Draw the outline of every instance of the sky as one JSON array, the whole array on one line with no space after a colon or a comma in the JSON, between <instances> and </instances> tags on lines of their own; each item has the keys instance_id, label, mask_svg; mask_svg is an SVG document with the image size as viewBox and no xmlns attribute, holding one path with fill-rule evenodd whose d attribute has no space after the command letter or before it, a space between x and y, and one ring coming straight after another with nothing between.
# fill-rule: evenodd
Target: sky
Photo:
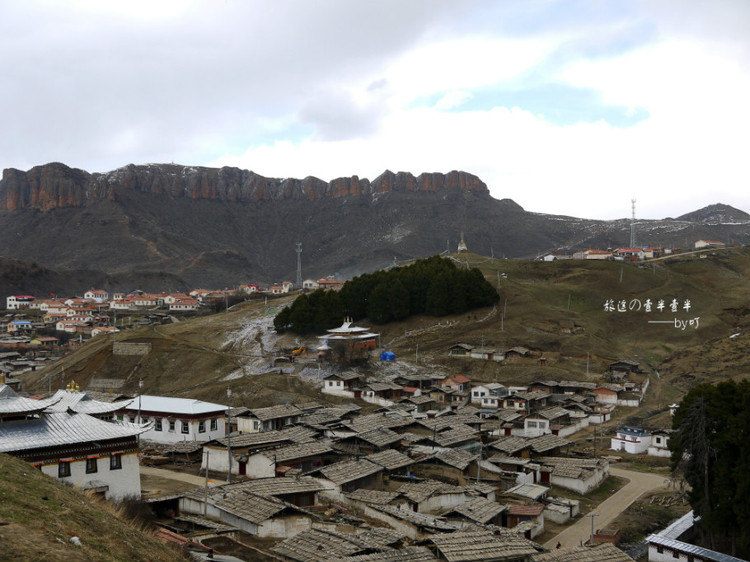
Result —
<instances>
[{"instance_id":1,"label":"sky","mask_svg":"<svg viewBox=\"0 0 750 562\"><path fill-rule=\"evenodd\" d=\"M513 0L209 0L53 0L0 0L0 167L25 170L54 160L92 172L106 172L126 165L170 162L194 166L236 166L265 176L331 179L354 175L372 180L386 170L418 173L462 170L480 176L496 199L510 198L528 211L600 219L630 218L635 198L637 219L675 217L714 203L725 203L750 213L750 3L746 0Z\"/></svg>"}]
</instances>

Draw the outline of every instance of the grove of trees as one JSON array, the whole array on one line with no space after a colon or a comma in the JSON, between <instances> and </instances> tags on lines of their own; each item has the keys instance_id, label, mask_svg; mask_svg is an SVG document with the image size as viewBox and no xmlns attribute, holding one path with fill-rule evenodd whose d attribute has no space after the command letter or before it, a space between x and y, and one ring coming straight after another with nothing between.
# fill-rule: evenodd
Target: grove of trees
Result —
<instances>
[{"instance_id":1,"label":"grove of trees","mask_svg":"<svg viewBox=\"0 0 750 562\"><path fill-rule=\"evenodd\" d=\"M346 316L356 321L365 318L376 324L403 320L415 314L425 314L437 317L465 312L475 308L494 305L500 296L478 269L460 269L450 260L435 256L420 260L409 266L361 275L345 283L340 292L318 290L311 293L301 295L288 307L279 312L274 320L274 328L280 332L290 330L296 333L321 332L340 325Z\"/></svg>"},{"instance_id":2,"label":"grove of trees","mask_svg":"<svg viewBox=\"0 0 750 562\"><path fill-rule=\"evenodd\" d=\"M693 388L682 401L673 420L674 435L670 441L673 470L681 469L691 489L689 496L690 503L696 515L702 517L698 527L704 535L705 541L710 548L730 550L732 555L747 557L750 553L750 381L730 381L715 384L702 384Z\"/></svg>"}]
</instances>

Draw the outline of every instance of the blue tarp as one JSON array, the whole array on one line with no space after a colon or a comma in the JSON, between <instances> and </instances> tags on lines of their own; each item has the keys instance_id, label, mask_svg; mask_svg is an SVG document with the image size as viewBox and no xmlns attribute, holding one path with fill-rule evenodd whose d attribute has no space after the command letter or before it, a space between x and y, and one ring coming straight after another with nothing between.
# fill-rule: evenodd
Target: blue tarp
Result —
<instances>
[{"instance_id":1,"label":"blue tarp","mask_svg":"<svg viewBox=\"0 0 750 562\"><path fill-rule=\"evenodd\" d=\"M384 351L386 352L381 353L380 358L381 360L386 361L395 361L395 355L393 352L389 351Z\"/></svg>"}]
</instances>

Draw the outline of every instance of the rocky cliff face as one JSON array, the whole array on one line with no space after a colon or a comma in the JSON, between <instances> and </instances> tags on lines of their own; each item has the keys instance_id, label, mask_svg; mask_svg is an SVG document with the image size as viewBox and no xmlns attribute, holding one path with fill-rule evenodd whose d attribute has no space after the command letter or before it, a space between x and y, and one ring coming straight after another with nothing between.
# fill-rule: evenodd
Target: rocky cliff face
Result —
<instances>
[{"instance_id":1,"label":"rocky cliff face","mask_svg":"<svg viewBox=\"0 0 750 562\"><path fill-rule=\"evenodd\" d=\"M371 196L389 192L419 192L466 191L489 195L487 187L479 178L466 172L424 173L416 177L410 173L386 171L373 181L355 176L325 182L315 177L300 179L279 179L263 177L251 171L228 167L220 168L189 167L174 165L131 165L103 174L93 174L58 163L50 163L25 172L14 169L5 169L0 184L0 210L30 209L47 210L69 207L83 207L97 200L115 200L126 191L167 195L177 198L247 202L290 200L317 200L326 198Z\"/></svg>"}]
</instances>

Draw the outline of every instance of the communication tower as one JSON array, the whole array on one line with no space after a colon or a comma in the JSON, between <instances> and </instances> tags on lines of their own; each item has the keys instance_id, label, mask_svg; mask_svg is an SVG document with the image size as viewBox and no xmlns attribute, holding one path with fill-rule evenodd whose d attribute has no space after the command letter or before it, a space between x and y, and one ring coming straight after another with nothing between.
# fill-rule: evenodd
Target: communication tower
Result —
<instances>
[{"instance_id":1,"label":"communication tower","mask_svg":"<svg viewBox=\"0 0 750 562\"><path fill-rule=\"evenodd\" d=\"M631 248L635 247L636 241L635 229L636 223L635 224L636 216L635 207L636 203L636 199L631 199L632 211L632 218L630 228L631 232L630 239L630 246Z\"/></svg>"},{"instance_id":2,"label":"communication tower","mask_svg":"<svg viewBox=\"0 0 750 562\"><path fill-rule=\"evenodd\" d=\"M297 269L296 288L301 290L302 286L302 279L301 260L302 246L301 242L296 243L297 261Z\"/></svg>"}]
</instances>

